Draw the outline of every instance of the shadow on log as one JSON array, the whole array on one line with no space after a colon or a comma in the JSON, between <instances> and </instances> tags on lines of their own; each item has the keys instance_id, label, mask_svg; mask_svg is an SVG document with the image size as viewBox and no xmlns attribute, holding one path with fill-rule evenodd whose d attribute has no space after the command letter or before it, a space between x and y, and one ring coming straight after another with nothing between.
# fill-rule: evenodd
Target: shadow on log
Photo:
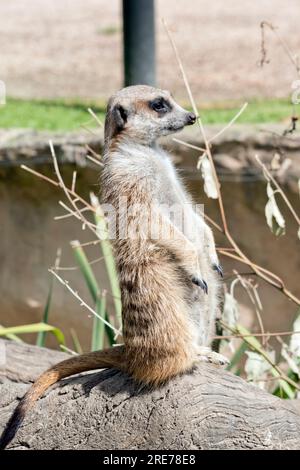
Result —
<instances>
[{"instance_id":1,"label":"shadow on log","mask_svg":"<svg viewBox=\"0 0 300 470\"><path fill-rule=\"evenodd\" d=\"M161 449L175 450L216 449L300 449L300 415L293 403L274 397L226 371L205 363L198 366L193 373L177 378L158 390L146 390L136 386L130 378L119 372L112 370L89 373L63 380L48 392L45 397L39 400L34 409L27 417L9 448L16 449ZM0 432L8 420L18 401L26 391L30 382L51 365L65 358L66 354L10 341L0 341L1 359L6 358L0 371Z\"/></svg>"}]
</instances>

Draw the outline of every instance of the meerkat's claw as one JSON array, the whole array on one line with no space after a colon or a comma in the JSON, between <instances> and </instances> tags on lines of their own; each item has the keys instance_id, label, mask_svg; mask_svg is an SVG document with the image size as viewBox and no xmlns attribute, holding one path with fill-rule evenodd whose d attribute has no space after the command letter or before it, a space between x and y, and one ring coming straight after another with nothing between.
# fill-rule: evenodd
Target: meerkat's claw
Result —
<instances>
[{"instance_id":1,"label":"meerkat's claw","mask_svg":"<svg viewBox=\"0 0 300 470\"><path fill-rule=\"evenodd\" d=\"M208 293L208 287L206 281L202 280L204 281L202 281L204 285L204 290L207 295Z\"/></svg>"},{"instance_id":2,"label":"meerkat's claw","mask_svg":"<svg viewBox=\"0 0 300 470\"><path fill-rule=\"evenodd\" d=\"M202 362L207 362L215 364L221 366L225 366L229 364L230 362L226 357L221 354L218 353L211 350L210 348L206 347L200 347L197 352L198 360Z\"/></svg>"},{"instance_id":3,"label":"meerkat's claw","mask_svg":"<svg viewBox=\"0 0 300 470\"><path fill-rule=\"evenodd\" d=\"M223 270L221 265L219 264L213 264L213 268L223 279Z\"/></svg>"},{"instance_id":4,"label":"meerkat's claw","mask_svg":"<svg viewBox=\"0 0 300 470\"><path fill-rule=\"evenodd\" d=\"M200 279L194 276L192 278L192 282L196 285L203 289L203 290L207 295L208 293L208 287L206 281Z\"/></svg>"}]
</instances>

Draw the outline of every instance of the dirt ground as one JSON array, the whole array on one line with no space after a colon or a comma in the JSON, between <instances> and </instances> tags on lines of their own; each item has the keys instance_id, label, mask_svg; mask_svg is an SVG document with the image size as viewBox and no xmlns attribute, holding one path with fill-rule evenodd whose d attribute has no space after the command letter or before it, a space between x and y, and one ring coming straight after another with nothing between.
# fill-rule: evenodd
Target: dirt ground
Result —
<instances>
[{"instance_id":1,"label":"dirt ground","mask_svg":"<svg viewBox=\"0 0 300 470\"><path fill-rule=\"evenodd\" d=\"M186 99L186 93L175 62L172 50L159 18L164 17L172 29L197 100L203 102L264 96L268 97L289 96L292 82L295 78L295 71L282 51L276 39L270 32L267 36L268 51L271 62L262 69L258 65L260 54L260 20L267 20L279 27L279 32L287 41L292 51L296 53L300 51L300 37L299 33L300 13L299 0L193 0L156 0L157 30L158 84L172 90L177 98ZM0 0L0 80L5 80L8 95L17 97L46 98L62 97L105 98L122 85L121 0Z\"/></svg>"}]
</instances>

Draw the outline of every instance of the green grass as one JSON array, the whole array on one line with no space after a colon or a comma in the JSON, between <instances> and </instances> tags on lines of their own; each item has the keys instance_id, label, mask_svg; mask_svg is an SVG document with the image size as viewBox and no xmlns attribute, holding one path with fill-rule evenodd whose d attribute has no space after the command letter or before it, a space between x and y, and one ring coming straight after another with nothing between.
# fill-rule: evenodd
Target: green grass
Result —
<instances>
[{"instance_id":1,"label":"green grass","mask_svg":"<svg viewBox=\"0 0 300 470\"><path fill-rule=\"evenodd\" d=\"M98 126L95 121L88 112L86 108L91 107L95 113L99 116L100 120L104 121L105 109L104 103L62 100L24 100L8 98L6 106L0 106L0 128L31 128L41 130L66 131L78 130L83 126L91 128ZM250 102L247 108L237 121L240 123L277 123L288 119L291 114L291 105L288 100L280 99L275 99L271 100L258 100ZM223 124L228 123L240 108L243 103L225 102L199 106L199 111L205 124Z\"/></svg>"},{"instance_id":2,"label":"green grass","mask_svg":"<svg viewBox=\"0 0 300 470\"><path fill-rule=\"evenodd\" d=\"M292 113L292 105L288 100L280 99L273 99L271 100L253 100L248 102L248 106L238 119L237 123L250 123L254 124L269 123L279 123L289 119ZM203 109L199 108L199 112L205 124L227 124L239 110L243 104L220 103L220 104L214 106L214 105L203 106Z\"/></svg>"},{"instance_id":3,"label":"green grass","mask_svg":"<svg viewBox=\"0 0 300 470\"><path fill-rule=\"evenodd\" d=\"M88 111L88 107L91 107L98 117L103 121L105 112L104 105L100 106L96 103L59 100L40 101L36 100L27 101L23 100L8 98L5 106L0 106L0 128L31 128L40 130L63 131L70 131L80 129L82 125L91 128L98 126L95 121Z\"/></svg>"}]
</instances>

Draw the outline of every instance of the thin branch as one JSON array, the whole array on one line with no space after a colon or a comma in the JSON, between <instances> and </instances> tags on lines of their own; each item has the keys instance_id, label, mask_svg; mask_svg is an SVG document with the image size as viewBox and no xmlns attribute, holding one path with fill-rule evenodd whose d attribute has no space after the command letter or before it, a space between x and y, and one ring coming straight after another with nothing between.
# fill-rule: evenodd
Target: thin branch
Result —
<instances>
[{"instance_id":1,"label":"thin branch","mask_svg":"<svg viewBox=\"0 0 300 470\"><path fill-rule=\"evenodd\" d=\"M91 108L88 108L88 111L95 120L99 125L101 127L103 127L103 123L102 122Z\"/></svg>"},{"instance_id":2,"label":"thin branch","mask_svg":"<svg viewBox=\"0 0 300 470\"><path fill-rule=\"evenodd\" d=\"M93 131L89 128L87 127L83 124L81 124L80 127L87 132L91 134L95 137L98 137L98 134Z\"/></svg>"},{"instance_id":3,"label":"thin branch","mask_svg":"<svg viewBox=\"0 0 300 470\"><path fill-rule=\"evenodd\" d=\"M216 250L222 252L222 251L229 252L235 252L234 248L222 247L217 247Z\"/></svg>"},{"instance_id":4,"label":"thin branch","mask_svg":"<svg viewBox=\"0 0 300 470\"><path fill-rule=\"evenodd\" d=\"M72 182L71 191L74 192L75 192L76 182L77 175L77 171L73 171Z\"/></svg>"},{"instance_id":5,"label":"thin branch","mask_svg":"<svg viewBox=\"0 0 300 470\"><path fill-rule=\"evenodd\" d=\"M201 147L197 146L194 145L179 139L175 138L172 139L172 140L187 147L198 151L205 152L205 149Z\"/></svg>"},{"instance_id":6,"label":"thin branch","mask_svg":"<svg viewBox=\"0 0 300 470\"><path fill-rule=\"evenodd\" d=\"M21 165L21 168L38 177L44 180L57 187L62 187L65 193L68 194L68 200L71 201L73 206L77 212L80 218L83 223L85 227L86 224L96 237L99 237L96 231L89 222L89 221L82 216L78 208L75 203L79 201L86 207L93 212L95 212L95 210L91 204L90 204L84 199L76 193L75 193L70 189L66 187L64 181L62 186L60 180L56 181L24 165ZM56 164L61 180L62 180L58 167L54 150L52 145L53 154ZM71 198L73 195L74 199Z\"/></svg>"},{"instance_id":7,"label":"thin branch","mask_svg":"<svg viewBox=\"0 0 300 470\"><path fill-rule=\"evenodd\" d=\"M206 220L214 227L220 232L223 234L224 234L224 231L220 225L218 224L212 219L203 212L202 214L205 219Z\"/></svg>"},{"instance_id":8,"label":"thin branch","mask_svg":"<svg viewBox=\"0 0 300 470\"><path fill-rule=\"evenodd\" d=\"M60 220L68 218L73 216L73 213L66 213L68 214L64 214L59 216L55 216L54 219L55 220ZM90 210L89 208L85 207L77 211L81 212L85 212Z\"/></svg>"},{"instance_id":9,"label":"thin branch","mask_svg":"<svg viewBox=\"0 0 300 470\"><path fill-rule=\"evenodd\" d=\"M296 304L300 306L300 299L293 294L285 287L284 283L281 278L266 269L251 262L246 259L237 256L227 251L219 250L219 253L228 257L235 259L240 262L248 265L252 267L254 273L271 285L280 291ZM262 274L263 272L267 273L267 277ZM269 278L271 277L277 280L277 282Z\"/></svg>"},{"instance_id":10,"label":"thin branch","mask_svg":"<svg viewBox=\"0 0 300 470\"><path fill-rule=\"evenodd\" d=\"M83 221L84 224L92 228L96 229L97 227L96 225L90 222L85 218L84 219L81 215L83 211L84 210L78 210L78 209L75 211L68 207L63 201L59 201L59 203L69 214L67 215L73 216L79 220ZM89 209L85 208L83 209L87 209L87 210Z\"/></svg>"},{"instance_id":11,"label":"thin branch","mask_svg":"<svg viewBox=\"0 0 300 470\"><path fill-rule=\"evenodd\" d=\"M92 153L92 154L97 160L101 161L101 157L102 158L100 154L99 154L95 151L87 144L85 146L86 150Z\"/></svg>"},{"instance_id":12,"label":"thin branch","mask_svg":"<svg viewBox=\"0 0 300 470\"><path fill-rule=\"evenodd\" d=\"M300 390L300 386L283 372L279 366L275 364L264 349L260 348L256 348L247 340L247 336L244 335L243 339L251 348L252 349L256 350L272 367L284 380L298 390ZM225 328L234 333L235 329L226 324L222 321L221 322L221 323ZM254 335L250 335L251 337L256 336Z\"/></svg>"},{"instance_id":13,"label":"thin branch","mask_svg":"<svg viewBox=\"0 0 300 470\"><path fill-rule=\"evenodd\" d=\"M88 261L90 265L92 265L104 260L104 256L102 256L100 257L90 261ZM80 246L78 243L77 247Z\"/></svg>"},{"instance_id":14,"label":"thin branch","mask_svg":"<svg viewBox=\"0 0 300 470\"><path fill-rule=\"evenodd\" d=\"M89 160L95 164L101 167L105 166L104 165L102 162L95 158L87 154L86 157Z\"/></svg>"},{"instance_id":15,"label":"thin branch","mask_svg":"<svg viewBox=\"0 0 300 470\"><path fill-rule=\"evenodd\" d=\"M60 181L56 181L46 176L41 173L36 171L31 168L26 166L27 165L21 165L20 168L40 178L57 187L61 187ZM94 212L94 208L86 201L81 197L70 189L69 189L65 186L66 191L72 196L82 203L83 205L87 207L92 211Z\"/></svg>"},{"instance_id":16,"label":"thin branch","mask_svg":"<svg viewBox=\"0 0 300 470\"><path fill-rule=\"evenodd\" d=\"M77 356L78 354L77 352L64 345L60 344L60 349L61 347L62 351L66 352L74 356Z\"/></svg>"},{"instance_id":17,"label":"thin branch","mask_svg":"<svg viewBox=\"0 0 300 470\"><path fill-rule=\"evenodd\" d=\"M99 319L116 333L120 331L117 329L112 325L108 322L89 306L79 295L74 289L72 289L68 282L68 281L62 279L53 269L49 269L49 272L55 276L58 281L68 289L77 300L79 300L81 306L83 306L90 312Z\"/></svg>"},{"instance_id":18,"label":"thin branch","mask_svg":"<svg viewBox=\"0 0 300 470\"><path fill-rule=\"evenodd\" d=\"M256 337L263 337L284 336L289 336L295 334L300 334L300 331L288 331L284 332L277 332L271 333L267 332L261 333L238 334L238 333L230 335L217 335L213 336L213 339L233 339L237 338Z\"/></svg>"},{"instance_id":19,"label":"thin branch","mask_svg":"<svg viewBox=\"0 0 300 470\"><path fill-rule=\"evenodd\" d=\"M264 28L267 27L272 31L277 38L282 47L285 52L291 63L294 67L298 75L300 76L300 67L297 58L295 58L291 50L285 40L280 36L276 30L276 29L272 23L266 21L262 21L261 23L262 33L263 35ZM265 48L264 46L264 50L265 52Z\"/></svg>"},{"instance_id":20,"label":"thin branch","mask_svg":"<svg viewBox=\"0 0 300 470\"><path fill-rule=\"evenodd\" d=\"M253 379L247 379L246 381L249 383L264 382L266 383L279 381L280 379L284 380L284 378L282 376L278 375L279 376L264 378L260 378L255 380Z\"/></svg>"},{"instance_id":21,"label":"thin branch","mask_svg":"<svg viewBox=\"0 0 300 470\"><path fill-rule=\"evenodd\" d=\"M183 79L190 101L194 112L197 117L197 123L200 129L203 139L205 143L205 150L209 159L211 166L214 179L218 195L218 200L220 211L222 221L225 234L227 234L228 230L222 197L220 189L220 184L217 175L211 152L209 143L205 133L205 131L194 100L184 68L178 52L177 48L170 31L164 19L162 21L171 44Z\"/></svg>"},{"instance_id":22,"label":"thin branch","mask_svg":"<svg viewBox=\"0 0 300 470\"><path fill-rule=\"evenodd\" d=\"M212 138L208 139L208 143L210 144L216 139L230 128L233 124L240 116L245 110L248 105L247 101L244 104L227 125L221 129L218 133L213 136ZM172 140L187 147L203 152L206 152L206 149L186 142L176 138L173 138Z\"/></svg>"},{"instance_id":23,"label":"thin branch","mask_svg":"<svg viewBox=\"0 0 300 470\"><path fill-rule=\"evenodd\" d=\"M246 101L243 106L241 108L231 120L231 121L209 140L209 144L210 143L217 138L227 130L239 117L245 110L247 108L248 104Z\"/></svg>"},{"instance_id":24,"label":"thin branch","mask_svg":"<svg viewBox=\"0 0 300 470\"><path fill-rule=\"evenodd\" d=\"M51 266L51 269L55 269L55 271L75 271L79 269L79 267L78 266L62 267L63 266L55 267Z\"/></svg>"},{"instance_id":25,"label":"thin branch","mask_svg":"<svg viewBox=\"0 0 300 470\"><path fill-rule=\"evenodd\" d=\"M86 225L97 237L97 232L95 228L96 226L88 221L81 213L76 205L76 202L79 201L83 203L87 207L91 208L92 212L96 212L95 211L94 207L86 202L86 201L71 190L68 189L65 184L61 175L57 159L53 145L52 141L50 139L49 143L51 154L52 155L55 172L58 179L59 185L63 190L67 198L73 207L74 207L75 211L83 223L83 229ZM71 196L75 197L74 200Z\"/></svg>"},{"instance_id":26,"label":"thin branch","mask_svg":"<svg viewBox=\"0 0 300 470\"><path fill-rule=\"evenodd\" d=\"M185 86L187 90L188 94L194 113L198 116L197 108L192 94L186 74L178 52L177 48L170 31L164 18L162 18L162 22L171 44L178 64L180 71L182 75Z\"/></svg>"},{"instance_id":27,"label":"thin branch","mask_svg":"<svg viewBox=\"0 0 300 470\"><path fill-rule=\"evenodd\" d=\"M263 345L265 342L265 332L263 323L261 315L259 310L261 310L261 301L257 302L257 297L259 300L255 287L248 281L244 279L240 275L236 270L234 270L234 274L236 275L240 282L240 283L245 290L251 301L254 306L255 311L256 315L263 338ZM255 298L252 295L251 288L256 294Z\"/></svg>"},{"instance_id":28,"label":"thin branch","mask_svg":"<svg viewBox=\"0 0 300 470\"><path fill-rule=\"evenodd\" d=\"M38 172L27 166L22 164L21 166L20 164L20 168L42 179L53 185L58 187L60 186L58 182Z\"/></svg>"},{"instance_id":29,"label":"thin branch","mask_svg":"<svg viewBox=\"0 0 300 470\"><path fill-rule=\"evenodd\" d=\"M300 305L300 300L285 288L284 284L279 285L275 282L266 274L264 269L261 269L246 256L240 248L232 236L229 230L225 213L224 205L220 188L220 185L210 148L201 119L197 110L195 103L181 59L180 59L176 45L164 19L163 24L173 49L180 70L189 96L194 113L198 116L197 121L200 130L205 143L206 153L210 162L213 175L217 191L218 197L219 208L223 226L223 231L227 239L238 255L244 260L246 264L250 265L253 270L258 276L278 289L298 305Z\"/></svg>"},{"instance_id":30,"label":"thin branch","mask_svg":"<svg viewBox=\"0 0 300 470\"><path fill-rule=\"evenodd\" d=\"M59 266L55 266L50 268L56 271L74 271L80 269L78 266L63 267ZM97 258L93 260L88 260L88 262L91 266L92 265L104 260L104 256ZM79 246L83 246L78 244L79 245L75 245L78 247Z\"/></svg>"},{"instance_id":31,"label":"thin branch","mask_svg":"<svg viewBox=\"0 0 300 470\"><path fill-rule=\"evenodd\" d=\"M93 246L97 244L101 243L102 240L98 239L96 240L95 240L88 242L82 243L78 243L78 245L76 246L80 247Z\"/></svg>"},{"instance_id":32,"label":"thin branch","mask_svg":"<svg viewBox=\"0 0 300 470\"><path fill-rule=\"evenodd\" d=\"M232 253L228 250L219 249L218 252L222 255L229 257L238 261L242 263L247 265L252 266L253 263L251 264L247 262L242 258L237 255ZM278 281L278 285L274 285L276 288L276 286L281 289L283 285L283 281L276 275L270 271L262 267L255 264L253 265L255 266L262 271L271 276ZM256 274L255 271L254 274Z\"/></svg>"}]
</instances>

